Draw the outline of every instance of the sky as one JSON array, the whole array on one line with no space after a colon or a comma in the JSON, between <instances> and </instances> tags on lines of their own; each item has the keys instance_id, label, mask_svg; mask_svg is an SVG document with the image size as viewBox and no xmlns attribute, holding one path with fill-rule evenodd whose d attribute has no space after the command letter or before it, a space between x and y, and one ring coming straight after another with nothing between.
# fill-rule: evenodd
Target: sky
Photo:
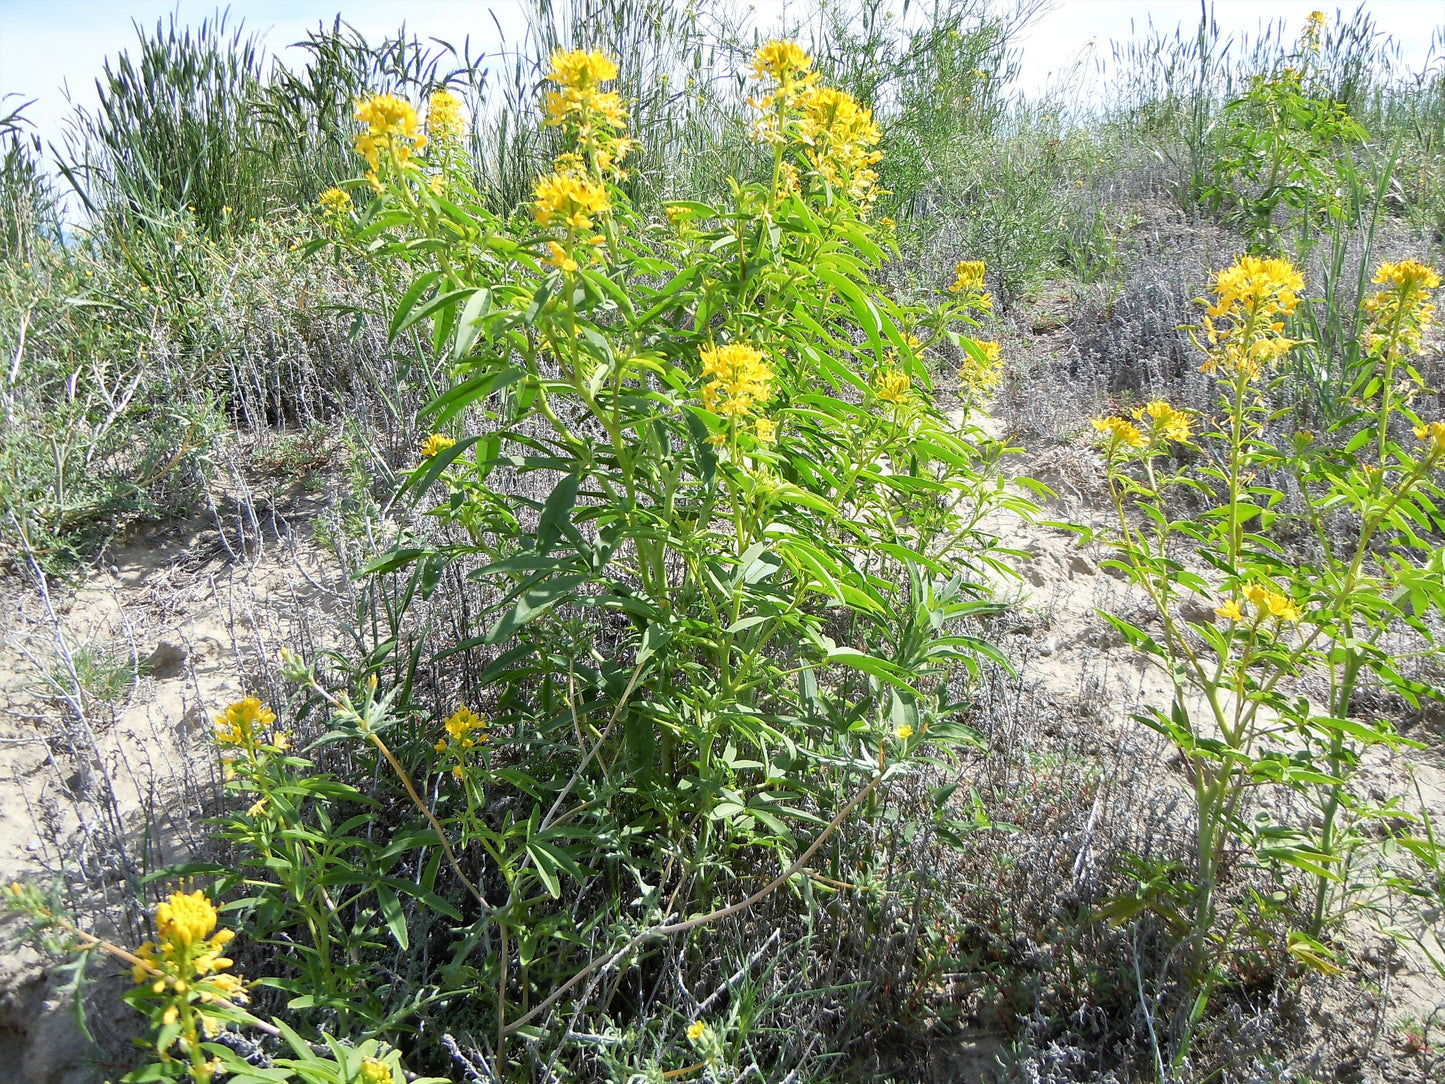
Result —
<instances>
[{"instance_id":1,"label":"sky","mask_svg":"<svg viewBox=\"0 0 1445 1084\"><path fill-rule=\"evenodd\" d=\"M18 94L0 106L2 116L22 100L36 99L26 112L46 142L59 142L70 104L95 105L94 81L105 61L135 41L132 19L148 26L176 11L182 22L197 23L217 11L213 0L0 0L0 95ZM243 20L247 30L260 32L268 49L287 57L286 47L323 21L329 23L338 12L371 41L395 31L403 20L421 37L436 36L459 44L470 33L474 47L495 48L498 36L489 9L511 39L521 35L521 0L234 0L230 4L231 21ZM1109 57L1109 42L1144 33L1148 23L1170 33L1177 25L1194 26L1200 9L1198 0L1056 0L1021 38L1023 69L1019 84L1026 92L1038 92L1059 72L1068 70L1092 42L1094 56ZM1425 62L1433 28L1445 25L1445 0L1365 0L1379 27L1400 41L1403 60L1418 70ZM1298 27L1313 8L1336 9L1321 0L1214 0L1215 17L1226 31L1256 32L1263 23L1283 18L1291 28ZM759 19L764 25L783 11L787 0L755 0Z\"/></svg>"}]
</instances>

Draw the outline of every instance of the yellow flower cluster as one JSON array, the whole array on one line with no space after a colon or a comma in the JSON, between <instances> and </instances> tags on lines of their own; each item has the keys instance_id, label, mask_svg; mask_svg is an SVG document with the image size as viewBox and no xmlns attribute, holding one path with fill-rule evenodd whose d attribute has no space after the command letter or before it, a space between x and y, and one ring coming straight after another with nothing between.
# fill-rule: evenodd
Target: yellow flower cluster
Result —
<instances>
[{"instance_id":1,"label":"yellow flower cluster","mask_svg":"<svg viewBox=\"0 0 1445 1084\"><path fill-rule=\"evenodd\" d=\"M865 202L875 197L878 174L871 167L881 161L882 153L872 149L879 142L880 132L873 120L871 110L861 105L847 92L831 87L811 87L802 96L799 103L802 115L799 127L799 137L805 148L805 155L815 171L833 187L847 192L852 199Z\"/></svg>"},{"instance_id":2,"label":"yellow flower cluster","mask_svg":"<svg viewBox=\"0 0 1445 1084\"><path fill-rule=\"evenodd\" d=\"M324 191L318 201L324 216L331 225L336 226L341 225L349 215L352 208L352 200L349 194L338 187L333 186Z\"/></svg>"},{"instance_id":3,"label":"yellow flower cluster","mask_svg":"<svg viewBox=\"0 0 1445 1084\"><path fill-rule=\"evenodd\" d=\"M626 175L617 166L635 147L631 140L617 135L625 126L627 114L618 92L600 90L600 84L616 79L618 71L615 63L602 52L575 51L556 51L551 58L552 70L546 78L558 86L558 90L548 92L546 99L547 125L570 127L584 153L581 157L601 174L622 178Z\"/></svg>"},{"instance_id":4,"label":"yellow flower cluster","mask_svg":"<svg viewBox=\"0 0 1445 1084\"><path fill-rule=\"evenodd\" d=\"M391 1068L381 1061L373 1058L365 1058L361 1064L357 1078L357 1084L392 1084L393 1076Z\"/></svg>"},{"instance_id":5,"label":"yellow flower cluster","mask_svg":"<svg viewBox=\"0 0 1445 1084\"><path fill-rule=\"evenodd\" d=\"M719 347L708 346L701 349L703 387L702 398L705 408L736 420L750 413L756 404L767 401L771 394L770 386L774 373L766 358L755 348L746 344L736 343Z\"/></svg>"},{"instance_id":6,"label":"yellow flower cluster","mask_svg":"<svg viewBox=\"0 0 1445 1084\"><path fill-rule=\"evenodd\" d=\"M1254 379L1297 344L1283 335L1284 325L1280 317L1292 315L1297 308L1304 283L1301 273L1287 260L1244 256L1233 266L1217 273L1214 286L1215 302L1207 306L1204 326L1211 352L1201 368L1211 375L1222 370L1230 378Z\"/></svg>"},{"instance_id":7,"label":"yellow flower cluster","mask_svg":"<svg viewBox=\"0 0 1445 1084\"><path fill-rule=\"evenodd\" d=\"M367 126L366 130L355 137L355 149L368 163L373 184L378 183L376 177L384 158L400 168L407 166L414 152L421 152L427 146L427 136L418 131L418 119L415 109L405 100L392 95L375 95L357 104L355 118Z\"/></svg>"},{"instance_id":8,"label":"yellow flower cluster","mask_svg":"<svg viewBox=\"0 0 1445 1084\"><path fill-rule=\"evenodd\" d=\"M888 369L879 373L875 379L874 390L879 400L897 405L907 404L911 397L911 380L907 373L895 369Z\"/></svg>"},{"instance_id":9,"label":"yellow flower cluster","mask_svg":"<svg viewBox=\"0 0 1445 1084\"><path fill-rule=\"evenodd\" d=\"M1382 288L1363 303L1369 315L1370 329L1366 337L1366 344L1371 350L1393 343L1393 349L1404 354L1416 353L1420 348L1424 328L1431 320L1435 307L1430 302L1431 292L1441 286L1441 277L1429 266L1409 259L1398 263L1384 263L1379 268L1372 282Z\"/></svg>"},{"instance_id":10,"label":"yellow flower cluster","mask_svg":"<svg viewBox=\"0 0 1445 1084\"><path fill-rule=\"evenodd\" d=\"M228 749L227 758L234 756L237 749L252 753L262 746L280 751L288 748L289 742L285 733L280 731L267 735L266 731L276 719L276 715L256 697L247 697L228 706L215 720L216 730L214 739L217 745Z\"/></svg>"},{"instance_id":11,"label":"yellow flower cluster","mask_svg":"<svg viewBox=\"0 0 1445 1084\"><path fill-rule=\"evenodd\" d=\"M455 446L455 440L441 433L433 433L426 438L419 450L420 456L425 459L430 458L449 448Z\"/></svg>"},{"instance_id":12,"label":"yellow flower cluster","mask_svg":"<svg viewBox=\"0 0 1445 1084\"><path fill-rule=\"evenodd\" d=\"M164 994L168 989L183 995L199 980L205 980L206 988L197 991L202 1002L213 1002L218 995L233 1000L242 996L243 983L238 977L219 973L230 969L235 961L223 955L224 946L236 936L230 929L217 929L218 914L215 907L201 890L188 893L177 892L157 905L154 916L157 938L140 946L135 955L139 961L131 970L135 984L151 984L153 994Z\"/></svg>"},{"instance_id":13,"label":"yellow flower cluster","mask_svg":"<svg viewBox=\"0 0 1445 1084\"><path fill-rule=\"evenodd\" d=\"M604 186L585 177L555 172L549 176L539 179L535 186L534 214L538 223L544 227L562 224L572 231L590 231L593 227L593 218L611 208L608 193Z\"/></svg>"},{"instance_id":14,"label":"yellow flower cluster","mask_svg":"<svg viewBox=\"0 0 1445 1084\"><path fill-rule=\"evenodd\" d=\"M1171 406L1166 400L1155 400L1134 411L1134 418L1141 421L1147 419L1151 433L1163 438L1179 442L1187 442L1190 436L1191 424L1189 417L1186 413Z\"/></svg>"},{"instance_id":15,"label":"yellow flower cluster","mask_svg":"<svg viewBox=\"0 0 1445 1084\"><path fill-rule=\"evenodd\" d=\"M1445 421L1436 421L1423 424L1414 428L1413 432L1417 439L1428 444L1427 455L1436 455L1445 454Z\"/></svg>"},{"instance_id":16,"label":"yellow flower cluster","mask_svg":"<svg viewBox=\"0 0 1445 1084\"><path fill-rule=\"evenodd\" d=\"M1270 618L1285 621L1299 621L1300 611L1288 597L1259 584L1247 584L1243 590L1244 599L1253 611L1255 623ZM1239 599L1230 599L1214 611L1217 615L1231 621L1242 621L1246 615Z\"/></svg>"},{"instance_id":17,"label":"yellow flower cluster","mask_svg":"<svg viewBox=\"0 0 1445 1084\"><path fill-rule=\"evenodd\" d=\"M776 438L777 423L770 419L760 417L755 420L754 425L756 435L761 442L772 443Z\"/></svg>"},{"instance_id":18,"label":"yellow flower cluster","mask_svg":"<svg viewBox=\"0 0 1445 1084\"><path fill-rule=\"evenodd\" d=\"M1326 15L1322 11L1316 10L1309 13L1300 37L1299 43L1301 48L1316 52L1322 48L1322 40L1327 21Z\"/></svg>"},{"instance_id":19,"label":"yellow flower cluster","mask_svg":"<svg viewBox=\"0 0 1445 1084\"><path fill-rule=\"evenodd\" d=\"M991 294L984 288L986 267L983 260L970 261L966 260L957 262L955 270L955 281L949 288L950 292L959 296L960 300L969 307L988 310L992 307Z\"/></svg>"},{"instance_id":20,"label":"yellow flower cluster","mask_svg":"<svg viewBox=\"0 0 1445 1084\"><path fill-rule=\"evenodd\" d=\"M1146 444L1146 439L1138 427L1128 420L1117 416L1094 418L1091 423L1098 432L1106 435L1110 453L1120 446L1139 448Z\"/></svg>"},{"instance_id":21,"label":"yellow flower cluster","mask_svg":"<svg viewBox=\"0 0 1445 1084\"><path fill-rule=\"evenodd\" d=\"M439 89L432 94L428 102L427 129L430 139L443 143L460 139L466 133L466 123L463 117L461 101L445 89Z\"/></svg>"},{"instance_id":22,"label":"yellow flower cluster","mask_svg":"<svg viewBox=\"0 0 1445 1084\"><path fill-rule=\"evenodd\" d=\"M962 394L968 399L991 392L998 384L1002 376L1001 349L1000 344L994 341L974 341L984 356L984 362L980 362L970 353L965 353L964 361L957 374Z\"/></svg>"},{"instance_id":23,"label":"yellow flower cluster","mask_svg":"<svg viewBox=\"0 0 1445 1084\"><path fill-rule=\"evenodd\" d=\"M450 770L453 777L459 780L465 777L464 761L469 751L488 741L486 720L473 712L463 704L442 724L450 742L445 738L439 739L433 748L439 753L452 753L459 762Z\"/></svg>"},{"instance_id":24,"label":"yellow flower cluster","mask_svg":"<svg viewBox=\"0 0 1445 1084\"><path fill-rule=\"evenodd\" d=\"M793 109L802 93L817 82L819 74L812 70L813 61L801 46L794 42L775 39L767 42L755 52L752 63L752 72L755 79L772 85L772 89L760 99L748 99L749 106L767 114L754 125L754 133L762 141L774 146L786 142L780 117Z\"/></svg>"},{"instance_id":25,"label":"yellow flower cluster","mask_svg":"<svg viewBox=\"0 0 1445 1084\"><path fill-rule=\"evenodd\" d=\"M870 111L845 91L818 85L818 73L812 70L812 60L796 42L771 39L756 51L752 64L754 78L771 86L761 98L748 98L749 105L764 114L753 126L755 138L776 147L792 142L800 146L814 174L832 188L865 205L877 197L877 172L872 168L883 156L874 149L881 136ZM779 180L784 194L796 192L801 185L795 169L780 170Z\"/></svg>"}]
</instances>

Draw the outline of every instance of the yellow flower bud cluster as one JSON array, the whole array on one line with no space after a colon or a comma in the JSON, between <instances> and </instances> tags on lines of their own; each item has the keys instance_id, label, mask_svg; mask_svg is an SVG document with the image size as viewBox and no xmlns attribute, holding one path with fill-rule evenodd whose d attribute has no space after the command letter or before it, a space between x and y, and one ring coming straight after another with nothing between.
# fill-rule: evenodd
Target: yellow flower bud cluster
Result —
<instances>
[{"instance_id":1,"label":"yellow flower bud cluster","mask_svg":"<svg viewBox=\"0 0 1445 1084\"><path fill-rule=\"evenodd\" d=\"M1201 370L1209 374L1222 372L1229 378L1255 379L1298 343L1284 336L1283 317L1295 313L1304 285L1303 277L1288 260L1245 256L1232 266L1217 273L1214 286L1215 301L1206 308L1204 328L1210 352Z\"/></svg>"},{"instance_id":2,"label":"yellow flower bud cluster","mask_svg":"<svg viewBox=\"0 0 1445 1084\"><path fill-rule=\"evenodd\" d=\"M349 194L338 187L333 186L324 191L318 201L324 218L328 225L337 230L343 228L349 219L352 208L352 200Z\"/></svg>"},{"instance_id":3,"label":"yellow flower bud cluster","mask_svg":"<svg viewBox=\"0 0 1445 1084\"><path fill-rule=\"evenodd\" d=\"M444 722L443 727L447 737L438 740L433 748L439 753L451 753L459 762L451 768L453 776L459 780L465 775L463 763L471 750L487 742L489 738L487 721L464 705L460 705L454 713Z\"/></svg>"},{"instance_id":4,"label":"yellow flower bud cluster","mask_svg":"<svg viewBox=\"0 0 1445 1084\"><path fill-rule=\"evenodd\" d=\"M601 90L600 84L614 80L618 73L617 65L602 52L556 51L551 58L552 70L546 78L559 89L548 92L546 99L547 125L565 127L571 131L590 170L594 168L600 177L626 178L619 164L635 147L633 141L619 134L625 126L627 115L618 92Z\"/></svg>"},{"instance_id":5,"label":"yellow flower bud cluster","mask_svg":"<svg viewBox=\"0 0 1445 1084\"><path fill-rule=\"evenodd\" d=\"M984 287L986 270L985 262L981 260L964 260L957 263L955 270L955 280L949 288L949 292L958 295L959 300L967 307L986 311L992 309L992 296Z\"/></svg>"},{"instance_id":6,"label":"yellow flower bud cluster","mask_svg":"<svg viewBox=\"0 0 1445 1084\"><path fill-rule=\"evenodd\" d=\"M971 352L965 352L963 363L957 373L962 397L971 402L988 394L996 388L1002 377L1001 345L997 342L976 340L975 344L984 357L980 362Z\"/></svg>"},{"instance_id":7,"label":"yellow flower bud cluster","mask_svg":"<svg viewBox=\"0 0 1445 1084\"><path fill-rule=\"evenodd\" d=\"M738 421L770 398L774 370L760 351L748 344L736 343L722 346L708 346L701 349L703 387L701 392L704 408Z\"/></svg>"},{"instance_id":8,"label":"yellow flower bud cluster","mask_svg":"<svg viewBox=\"0 0 1445 1084\"><path fill-rule=\"evenodd\" d=\"M889 368L880 372L875 379L874 392L880 401L900 406L908 403L911 398L911 380L908 374L897 369Z\"/></svg>"}]
</instances>

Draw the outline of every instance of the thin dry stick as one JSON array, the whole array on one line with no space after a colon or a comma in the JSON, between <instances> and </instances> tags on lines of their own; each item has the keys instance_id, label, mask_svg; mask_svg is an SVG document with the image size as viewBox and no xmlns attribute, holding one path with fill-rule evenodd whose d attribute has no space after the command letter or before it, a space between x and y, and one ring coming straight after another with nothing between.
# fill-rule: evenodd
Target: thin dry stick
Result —
<instances>
[{"instance_id":1,"label":"thin dry stick","mask_svg":"<svg viewBox=\"0 0 1445 1084\"><path fill-rule=\"evenodd\" d=\"M884 776L880 773L844 806L807 850L776 878L754 894L737 903L710 913L687 920L654 927L637 935L621 948L608 956L596 958L536 1006L506 1027L506 1034L513 1033L553 1005L571 988L598 968L611 966L625 957L645 941L672 936L746 910L769 895L804 867L822 845L856 807L876 790Z\"/></svg>"}]
</instances>

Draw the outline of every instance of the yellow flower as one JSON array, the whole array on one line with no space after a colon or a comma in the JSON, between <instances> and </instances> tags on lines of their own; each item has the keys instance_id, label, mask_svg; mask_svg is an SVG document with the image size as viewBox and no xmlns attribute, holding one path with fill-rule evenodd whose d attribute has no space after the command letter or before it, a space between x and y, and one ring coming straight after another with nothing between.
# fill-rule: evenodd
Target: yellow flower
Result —
<instances>
[{"instance_id":1,"label":"yellow flower","mask_svg":"<svg viewBox=\"0 0 1445 1084\"><path fill-rule=\"evenodd\" d=\"M1322 48L1322 39L1326 24L1326 15L1322 12L1317 10L1309 13L1300 36L1300 47L1317 52Z\"/></svg>"},{"instance_id":2,"label":"yellow flower","mask_svg":"<svg viewBox=\"0 0 1445 1084\"><path fill-rule=\"evenodd\" d=\"M875 393L880 400L899 405L906 404L910 400L911 380L907 374L896 370L887 370L878 374L875 380Z\"/></svg>"},{"instance_id":3,"label":"yellow flower","mask_svg":"<svg viewBox=\"0 0 1445 1084\"><path fill-rule=\"evenodd\" d=\"M1129 447L1142 447L1147 443L1140 430L1128 420L1120 417L1112 416L1093 419L1091 423L1096 430L1108 436L1109 449L1111 453L1121 445Z\"/></svg>"},{"instance_id":4,"label":"yellow flower","mask_svg":"<svg viewBox=\"0 0 1445 1084\"><path fill-rule=\"evenodd\" d=\"M337 221L349 214L352 206L352 199L347 192L334 186L323 192L318 201L325 215L329 220Z\"/></svg>"},{"instance_id":5,"label":"yellow flower","mask_svg":"<svg viewBox=\"0 0 1445 1084\"><path fill-rule=\"evenodd\" d=\"M769 418L757 418L754 423L755 432L759 440L771 444L776 438L776 423Z\"/></svg>"},{"instance_id":6,"label":"yellow flower","mask_svg":"<svg viewBox=\"0 0 1445 1084\"><path fill-rule=\"evenodd\" d=\"M979 287L983 284L985 275L985 261L959 261L956 266L956 276L955 281L949 289L953 293L959 293Z\"/></svg>"},{"instance_id":7,"label":"yellow flower","mask_svg":"<svg viewBox=\"0 0 1445 1084\"><path fill-rule=\"evenodd\" d=\"M1423 442L1428 442L1430 446L1427 450L1427 454L1445 452L1445 421L1439 420L1414 427L1413 432L1417 439Z\"/></svg>"},{"instance_id":8,"label":"yellow flower","mask_svg":"<svg viewBox=\"0 0 1445 1084\"><path fill-rule=\"evenodd\" d=\"M747 344L736 343L723 346L705 346L700 353L703 380L702 397L705 409L736 419L750 413L755 405L767 401L771 395L770 386L774 373L766 358L755 348Z\"/></svg>"},{"instance_id":9,"label":"yellow flower","mask_svg":"<svg viewBox=\"0 0 1445 1084\"><path fill-rule=\"evenodd\" d=\"M445 89L439 89L432 94L429 100L427 122L427 129L432 139L445 142L458 139L465 134L466 126L462 114L462 102Z\"/></svg>"},{"instance_id":10,"label":"yellow flower","mask_svg":"<svg viewBox=\"0 0 1445 1084\"><path fill-rule=\"evenodd\" d=\"M1430 303L1430 293L1441 286L1441 277L1430 267L1409 259L1398 263L1383 263L1372 281L1382 288L1362 304L1369 315L1370 329L1366 336L1366 346L1372 349L1392 343L1394 349L1403 353L1414 353L1420 349L1424 327L1428 325L1434 313L1434 305Z\"/></svg>"},{"instance_id":11,"label":"yellow flower","mask_svg":"<svg viewBox=\"0 0 1445 1084\"><path fill-rule=\"evenodd\" d=\"M1302 276L1288 260L1244 256L1233 266L1217 273L1213 290L1216 300L1207 307L1203 323L1207 339L1212 351L1202 366L1202 371L1212 374L1222 370L1229 378L1256 379L1265 368L1298 344L1283 336L1284 324L1280 317L1294 314L1304 285Z\"/></svg>"},{"instance_id":12,"label":"yellow flower","mask_svg":"<svg viewBox=\"0 0 1445 1084\"><path fill-rule=\"evenodd\" d=\"M455 765L451 770L451 774L453 778L459 781L463 780L465 777L465 769L460 765Z\"/></svg>"},{"instance_id":13,"label":"yellow flower","mask_svg":"<svg viewBox=\"0 0 1445 1084\"><path fill-rule=\"evenodd\" d=\"M256 697L248 697L230 705L215 720L217 731L215 737L217 745L234 747L251 748L261 739L262 733L276 718L275 714Z\"/></svg>"},{"instance_id":14,"label":"yellow flower","mask_svg":"<svg viewBox=\"0 0 1445 1084\"><path fill-rule=\"evenodd\" d=\"M1152 431L1166 439L1181 442L1188 441L1190 434L1190 420L1187 414L1171 406L1166 400L1150 401L1146 406L1135 411L1134 418L1140 420L1149 417Z\"/></svg>"},{"instance_id":15,"label":"yellow flower","mask_svg":"<svg viewBox=\"0 0 1445 1084\"><path fill-rule=\"evenodd\" d=\"M361 1063L355 1084L390 1084L393 1080L393 1075L390 1067L383 1062L373 1058L366 1058Z\"/></svg>"},{"instance_id":16,"label":"yellow flower","mask_svg":"<svg viewBox=\"0 0 1445 1084\"><path fill-rule=\"evenodd\" d=\"M375 95L357 104L355 118L367 126L367 130L355 136L355 150L364 157L374 174L380 169L383 157L391 158L399 166L405 166L414 151L420 151L426 146L427 137L419 132L416 112L409 102L392 95Z\"/></svg>"},{"instance_id":17,"label":"yellow flower","mask_svg":"<svg viewBox=\"0 0 1445 1084\"><path fill-rule=\"evenodd\" d=\"M593 227L592 217L610 209L610 200L605 187L581 176L570 176L555 172L550 176L539 179L535 185L534 215L540 226L549 227L559 223L574 231L591 231Z\"/></svg>"},{"instance_id":18,"label":"yellow flower","mask_svg":"<svg viewBox=\"0 0 1445 1084\"><path fill-rule=\"evenodd\" d=\"M177 947L188 947L205 940L217 924L218 912L202 891L197 890L189 894L177 892L156 906L155 921L159 938Z\"/></svg>"},{"instance_id":19,"label":"yellow flower","mask_svg":"<svg viewBox=\"0 0 1445 1084\"><path fill-rule=\"evenodd\" d=\"M424 441L419 450L420 456L425 459L430 458L449 448L453 447L457 442L444 434L438 433L433 433Z\"/></svg>"},{"instance_id":20,"label":"yellow flower","mask_svg":"<svg viewBox=\"0 0 1445 1084\"><path fill-rule=\"evenodd\" d=\"M469 749L488 740L486 732L487 722L464 705L460 705L456 711L444 723L444 729L451 739L452 746L462 749ZM439 742L437 747L439 751L447 747L444 742Z\"/></svg>"},{"instance_id":21,"label":"yellow flower","mask_svg":"<svg viewBox=\"0 0 1445 1084\"><path fill-rule=\"evenodd\" d=\"M1001 351L1000 344L994 341L976 341L975 344L984 356L985 362L979 362L969 353L965 353L964 361L957 374L962 390L967 398L990 392L999 382L1002 376Z\"/></svg>"},{"instance_id":22,"label":"yellow flower","mask_svg":"<svg viewBox=\"0 0 1445 1084\"><path fill-rule=\"evenodd\" d=\"M897 727L895 732L898 739L902 741L906 741L914 734L914 729L909 724L904 724Z\"/></svg>"},{"instance_id":23,"label":"yellow flower","mask_svg":"<svg viewBox=\"0 0 1445 1084\"><path fill-rule=\"evenodd\" d=\"M797 102L801 111L797 132L798 141L804 146L805 156L819 176L835 189L843 191L851 198L867 205L878 193L875 188L878 175L871 167L881 160L882 153L870 149L880 141L881 133L873 120L871 110L861 105L847 92L835 88L816 86L804 91Z\"/></svg>"},{"instance_id":24,"label":"yellow flower","mask_svg":"<svg viewBox=\"0 0 1445 1084\"><path fill-rule=\"evenodd\" d=\"M1213 611L1219 616L1225 618L1231 621L1238 621L1242 619L1243 615L1238 602L1232 599L1227 601L1220 607Z\"/></svg>"},{"instance_id":25,"label":"yellow flower","mask_svg":"<svg viewBox=\"0 0 1445 1084\"><path fill-rule=\"evenodd\" d=\"M798 43L775 39L767 42L755 52L752 63L753 76L759 80L770 80L780 83L790 77L809 70L812 66L812 60Z\"/></svg>"},{"instance_id":26,"label":"yellow flower","mask_svg":"<svg viewBox=\"0 0 1445 1084\"><path fill-rule=\"evenodd\" d=\"M1300 614L1293 602L1286 596L1273 591L1261 584L1253 583L1245 586L1243 594L1255 611L1256 620L1268 617L1298 622Z\"/></svg>"},{"instance_id":27,"label":"yellow flower","mask_svg":"<svg viewBox=\"0 0 1445 1084\"><path fill-rule=\"evenodd\" d=\"M686 1028L686 1034L689 1041L695 1043L707 1032L707 1025L700 1021L695 1021Z\"/></svg>"},{"instance_id":28,"label":"yellow flower","mask_svg":"<svg viewBox=\"0 0 1445 1084\"><path fill-rule=\"evenodd\" d=\"M551 56L552 71L546 76L547 80L569 88L585 89L616 78L618 73L617 65L603 52L582 50L568 51L557 50Z\"/></svg>"}]
</instances>

